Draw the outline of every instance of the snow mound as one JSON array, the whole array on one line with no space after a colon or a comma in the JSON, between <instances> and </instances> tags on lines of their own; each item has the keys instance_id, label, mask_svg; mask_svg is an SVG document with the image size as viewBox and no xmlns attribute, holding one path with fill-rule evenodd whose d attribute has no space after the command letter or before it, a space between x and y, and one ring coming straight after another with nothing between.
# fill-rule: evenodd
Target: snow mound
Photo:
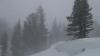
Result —
<instances>
[{"instance_id":1,"label":"snow mound","mask_svg":"<svg viewBox=\"0 0 100 56\"><path fill-rule=\"evenodd\" d=\"M59 42L53 45L48 49L39 53L32 55L29 56L70 56L66 54L68 53L58 52L55 47L62 44L66 42L67 41L63 41Z\"/></svg>"},{"instance_id":2,"label":"snow mound","mask_svg":"<svg viewBox=\"0 0 100 56\"><path fill-rule=\"evenodd\" d=\"M51 46L52 47L42 52L35 54L35 55L31 55L31 56L86 56L86 55L89 56L90 54L92 56L100 55L100 38L84 38L84 39L72 40L72 41L61 41L61 42L59 42ZM93 53L91 54L91 53ZM85 55L85 54L87 54ZM93 54L93 55L92 55Z\"/></svg>"},{"instance_id":3,"label":"snow mound","mask_svg":"<svg viewBox=\"0 0 100 56\"><path fill-rule=\"evenodd\" d=\"M77 55L84 52L85 50L90 49L95 49L100 48L100 38L86 38L84 39L73 40L71 41L65 42L61 44L56 46L55 49L59 52L67 53L67 54L71 56L76 55Z\"/></svg>"},{"instance_id":4,"label":"snow mound","mask_svg":"<svg viewBox=\"0 0 100 56\"><path fill-rule=\"evenodd\" d=\"M66 43L66 41L62 41L58 42L52 45L51 48L54 48L58 46Z\"/></svg>"},{"instance_id":5,"label":"snow mound","mask_svg":"<svg viewBox=\"0 0 100 56\"><path fill-rule=\"evenodd\" d=\"M70 56L62 52L58 52L53 48L49 48L49 49L42 52L38 53L34 55L29 55L32 56Z\"/></svg>"}]
</instances>

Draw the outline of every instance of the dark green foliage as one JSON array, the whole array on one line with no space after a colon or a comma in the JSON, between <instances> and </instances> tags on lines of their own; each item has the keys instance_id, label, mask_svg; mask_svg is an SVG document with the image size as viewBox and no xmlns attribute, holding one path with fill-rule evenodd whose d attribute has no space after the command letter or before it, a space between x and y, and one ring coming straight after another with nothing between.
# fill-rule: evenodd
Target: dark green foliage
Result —
<instances>
[{"instance_id":1,"label":"dark green foliage","mask_svg":"<svg viewBox=\"0 0 100 56\"><path fill-rule=\"evenodd\" d=\"M8 47L8 36L6 32L2 35L1 40L0 44L1 42L0 46L1 44L1 56L7 56L8 52L7 53Z\"/></svg>"},{"instance_id":2,"label":"dark green foliage","mask_svg":"<svg viewBox=\"0 0 100 56\"><path fill-rule=\"evenodd\" d=\"M67 30L68 34L66 35L72 36L76 39L82 38L86 38L89 37L88 34L92 29L93 31L92 24L93 24L92 15L90 12L91 10L91 8L89 8L88 1L86 0L75 0L73 11L70 17L68 17L66 18L70 21L69 22Z\"/></svg>"}]
</instances>

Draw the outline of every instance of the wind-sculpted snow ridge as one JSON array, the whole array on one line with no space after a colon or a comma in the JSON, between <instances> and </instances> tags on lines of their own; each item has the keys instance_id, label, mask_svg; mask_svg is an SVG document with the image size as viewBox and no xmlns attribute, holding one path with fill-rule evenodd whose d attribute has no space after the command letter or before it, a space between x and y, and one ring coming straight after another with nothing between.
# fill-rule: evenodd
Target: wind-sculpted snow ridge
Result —
<instances>
[{"instance_id":1,"label":"wind-sculpted snow ridge","mask_svg":"<svg viewBox=\"0 0 100 56\"><path fill-rule=\"evenodd\" d=\"M96 52L97 53L100 54L100 38L85 38L85 39L71 40L71 41L61 41L61 42L59 42L51 46L52 47L42 52L38 53L34 55L31 55L31 56L77 56L77 55L80 55L81 56L81 54L85 56L85 53L88 54L91 51L92 54L93 54L93 51L94 53ZM94 56L96 56L95 53ZM96 50L98 50L96 51ZM94 51L95 51L95 52ZM99 51L99 52L98 51ZM87 56L88 56L88 55Z\"/></svg>"}]
</instances>

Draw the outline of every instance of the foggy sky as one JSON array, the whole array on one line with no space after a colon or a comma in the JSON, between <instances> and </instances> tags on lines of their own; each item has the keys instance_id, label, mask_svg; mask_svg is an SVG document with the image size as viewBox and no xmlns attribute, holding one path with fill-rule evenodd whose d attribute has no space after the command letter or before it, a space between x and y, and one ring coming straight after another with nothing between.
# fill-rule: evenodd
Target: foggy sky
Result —
<instances>
[{"instance_id":1,"label":"foggy sky","mask_svg":"<svg viewBox=\"0 0 100 56\"><path fill-rule=\"evenodd\" d=\"M0 18L4 18L8 20L11 24L13 24L18 20L16 19L21 19L23 22L24 18L25 20L26 18L30 13L35 12L38 7L38 6L42 5L44 9L46 17L46 22L47 24L45 25L49 25L49 28L52 24L52 20L56 17L58 20L58 22L63 23L61 22L66 21L66 16L69 16L70 15L72 11L73 3L74 0L0 0ZM90 4L93 9L92 12L94 16L94 19L98 19L98 21L100 21L99 16L100 18L100 11L98 10L100 10L99 6L100 4L100 0L89 0Z\"/></svg>"}]
</instances>

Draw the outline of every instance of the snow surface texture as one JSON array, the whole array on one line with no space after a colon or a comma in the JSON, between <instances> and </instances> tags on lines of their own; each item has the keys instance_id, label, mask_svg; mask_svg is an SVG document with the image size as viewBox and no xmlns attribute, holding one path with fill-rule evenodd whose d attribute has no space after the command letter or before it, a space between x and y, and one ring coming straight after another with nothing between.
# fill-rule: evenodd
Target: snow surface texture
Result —
<instances>
[{"instance_id":1,"label":"snow surface texture","mask_svg":"<svg viewBox=\"0 0 100 56\"><path fill-rule=\"evenodd\" d=\"M58 52L55 48L49 48L49 49L39 53L38 53L34 55L30 55L33 56L70 56L62 52Z\"/></svg>"},{"instance_id":2,"label":"snow surface texture","mask_svg":"<svg viewBox=\"0 0 100 56\"><path fill-rule=\"evenodd\" d=\"M33 56L91 56L89 55L93 56L97 56L95 55L100 56L100 38L84 38L86 39L81 39L69 41L62 41L57 43L52 46L51 45L51 49L50 47L49 49L42 52L38 53L34 55L30 55Z\"/></svg>"},{"instance_id":3,"label":"snow surface texture","mask_svg":"<svg viewBox=\"0 0 100 56\"><path fill-rule=\"evenodd\" d=\"M75 56L100 56L100 48L98 49L99 48L95 49L88 49L84 52L80 54L79 54Z\"/></svg>"}]
</instances>

